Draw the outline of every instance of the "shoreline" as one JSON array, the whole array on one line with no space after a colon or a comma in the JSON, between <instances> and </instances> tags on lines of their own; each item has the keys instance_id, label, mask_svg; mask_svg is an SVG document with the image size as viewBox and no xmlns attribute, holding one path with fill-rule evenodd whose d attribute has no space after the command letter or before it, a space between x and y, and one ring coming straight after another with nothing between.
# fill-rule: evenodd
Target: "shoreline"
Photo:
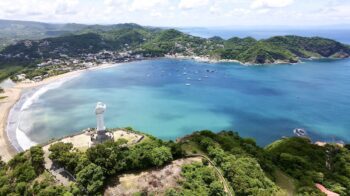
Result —
<instances>
[{"instance_id":1,"label":"shoreline","mask_svg":"<svg viewBox=\"0 0 350 196\"><path fill-rule=\"evenodd\" d=\"M49 84L62 80L67 79L67 81L85 72L113 67L121 65L125 63L134 62L133 60L128 62L112 63L107 63L98 65L90 68L77 70L54 76L45 79L39 82L20 82L9 88L4 88L5 92L1 95L7 97L0 100L0 157L2 157L2 160L6 162L10 160L10 159L21 150L16 150L15 145L19 145L17 141L15 141L17 144L12 143L8 133L10 132L16 136L17 129L13 130L8 130L9 125L15 123L19 120L19 116L16 118L14 123L9 117L12 110L15 110L15 106L22 97L24 92L33 91L37 91L42 87ZM180 56L168 55L164 57L150 58L143 59L140 61L146 60L163 59L161 58L174 59L178 59L182 60L186 59L200 62L215 63L225 62L236 63L240 64L244 66L250 66L244 63L234 60L211 60L208 58L196 56ZM25 135L22 130L22 135ZM17 113L21 113L18 110Z\"/></svg>"},{"instance_id":2,"label":"shoreline","mask_svg":"<svg viewBox=\"0 0 350 196\"><path fill-rule=\"evenodd\" d=\"M21 82L17 83L12 87L4 89L3 96L7 97L1 100L0 101L0 156L4 162L8 162L13 156L19 152L19 149L12 143L8 133L11 131L11 134L18 135L15 133L13 133L13 130L8 130L9 125L17 122L19 116L16 115L17 119L9 119L10 114L17 102L21 99L24 92L30 90L32 90L36 88L40 88L51 83L60 81L61 80L69 80L80 75L85 72L113 67L121 65L122 63L108 63L102 64L97 66L85 69L78 70L54 76L47 78L39 82Z\"/></svg>"},{"instance_id":3,"label":"shoreline","mask_svg":"<svg viewBox=\"0 0 350 196\"><path fill-rule=\"evenodd\" d=\"M175 55L165 55L165 58L173 59L188 60L193 60L198 62L211 63L235 63L239 64L243 66L257 66L272 65L276 65L287 64L285 65L292 64L297 64L302 62L300 59L297 63L293 63L285 61L278 60L275 62L271 63L267 63L259 64L248 62L245 63L238 60L232 59L216 59L208 57L203 56L199 56L191 55L193 56Z\"/></svg>"}]
</instances>

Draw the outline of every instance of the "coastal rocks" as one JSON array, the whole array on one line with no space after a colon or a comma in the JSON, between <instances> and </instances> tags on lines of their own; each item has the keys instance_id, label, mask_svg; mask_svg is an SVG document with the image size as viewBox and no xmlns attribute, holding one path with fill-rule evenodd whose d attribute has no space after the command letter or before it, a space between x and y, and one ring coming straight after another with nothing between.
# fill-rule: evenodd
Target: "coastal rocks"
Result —
<instances>
[{"instance_id":1,"label":"coastal rocks","mask_svg":"<svg viewBox=\"0 0 350 196\"><path fill-rule=\"evenodd\" d=\"M331 58L349 58L350 56L350 54L343 51L339 51L341 52L338 52L332 55Z\"/></svg>"}]
</instances>

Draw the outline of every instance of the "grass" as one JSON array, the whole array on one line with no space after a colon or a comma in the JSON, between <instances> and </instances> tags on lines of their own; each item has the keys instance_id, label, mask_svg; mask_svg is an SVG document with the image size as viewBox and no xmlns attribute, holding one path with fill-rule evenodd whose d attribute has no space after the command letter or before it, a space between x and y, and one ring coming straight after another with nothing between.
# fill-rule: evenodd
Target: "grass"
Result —
<instances>
[{"instance_id":1,"label":"grass","mask_svg":"<svg viewBox=\"0 0 350 196\"><path fill-rule=\"evenodd\" d=\"M185 154L201 154L206 155L200 148L197 143L196 143L192 141L188 140L186 141L181 145L182 149L187 153Z\"/></svg>"},{"instance_id":2,"label":"grass","mask_svg":"<svg viewBox=\"0 0 350 196\"><path fill-rule=\"evenodd\" d=\"M274 172L274 175L276 179L276 184L281 188L285 190L288 194L289 195L295 195L295 184L293 179L280 170L278 169L277 168Z\"/></svg>"},{"instance_id":3,"label":"grass","mask_svg":"<svg viewBox=\"0 0 350 196\"><path fill-rule=\"evenodd\" d=\"M21 66L1 66L0 69L0 81L4 80L12 75L17 73L24 68Z\"/></svg>"}]
</instances>

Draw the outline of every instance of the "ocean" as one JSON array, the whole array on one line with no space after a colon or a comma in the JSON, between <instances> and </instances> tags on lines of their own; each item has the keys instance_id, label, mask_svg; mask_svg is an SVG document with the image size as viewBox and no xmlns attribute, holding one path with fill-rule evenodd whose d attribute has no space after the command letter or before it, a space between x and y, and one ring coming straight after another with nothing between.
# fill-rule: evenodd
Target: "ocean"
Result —
<instances>
[{"instance_id":1,"label":"ocean","mask_svg":"<svg viewBox=\"0 0 350 196\"><path fill-rule=\"evenodd\" d=\"M293 128L304 128L313 140L350 142L350 59L338 60L323 60L311 61L290 65L245 66L235 63L207 63L190 60L165 59L158 59L127 63L110 68L85 72L78 76L66 81L47 85L38 90L30 92L22 98L21 103L18 107L19 129L24 134L33 142L41 143L53 138L57 138L77 132L88 127L96 127L94 109L96 102L100 101L107 104L107 110L105 114L106 126L110 128L131 126L137 130L148 133L163 139L175 139L199 130L209 129L214 131L229 130L237 131L241 136L255 138L258 144L263 146L284 136L293 136ZM23 148L31 142L21 142Z\"/></svg>"}]
</instances>

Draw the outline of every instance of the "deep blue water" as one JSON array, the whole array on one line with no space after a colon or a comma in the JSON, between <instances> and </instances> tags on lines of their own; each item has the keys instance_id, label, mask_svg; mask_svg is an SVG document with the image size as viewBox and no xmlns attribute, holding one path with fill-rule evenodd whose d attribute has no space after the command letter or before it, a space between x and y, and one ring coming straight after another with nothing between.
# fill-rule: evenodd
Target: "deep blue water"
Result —
<instances>
[{"instance_id":1,"label":"deep blue water","mask_svg":"<svg viewBox=\"0 0 350 196\"><path fill-rule=\"evenodd\" d=\"M225 39L228 39L234 37L241 37L241 38L245 37L250 36L256 39L265 39L269 38L273 36L286 35L294 35L310 37L317 36L326 38L333 39L346 44L350 44L350 29L324 29L326 28L320 29L288 29L284 28L276 29L245 29L239 28L241 29L217 28L181 28L180 30L187 33L197 36L208 38L214 36L219 36Z\"/></svg>"},{"instance_id":2,"label":"deep blue water","mask_svg":"<svg viewBox=\"0 0 350 196\"><path fill-rule=\"evenodd\" d=\"M196 130L208 129L219 131L224 129L237 131L243 136L255 138L260 145L264 145L283 136L291 136L293 128L300 127L305 128L313 139L330 140L334 137L346 141L350 141L350 60L333 60L313 61L292 65L245 66L233 63L223 63L213 64L184 60L159 59L128 63L116 67L88 72L63 84L59 87L48 91L41 96L27 109L22 112L20 126L33 141L42 142L54 137L60 137L95 125L94 106L98 100L107 103L106 122L107 127L122 127L131 126L141 131L149 133L164 139L174 139L191 133Z\"/></svg>"}]
</instances>

